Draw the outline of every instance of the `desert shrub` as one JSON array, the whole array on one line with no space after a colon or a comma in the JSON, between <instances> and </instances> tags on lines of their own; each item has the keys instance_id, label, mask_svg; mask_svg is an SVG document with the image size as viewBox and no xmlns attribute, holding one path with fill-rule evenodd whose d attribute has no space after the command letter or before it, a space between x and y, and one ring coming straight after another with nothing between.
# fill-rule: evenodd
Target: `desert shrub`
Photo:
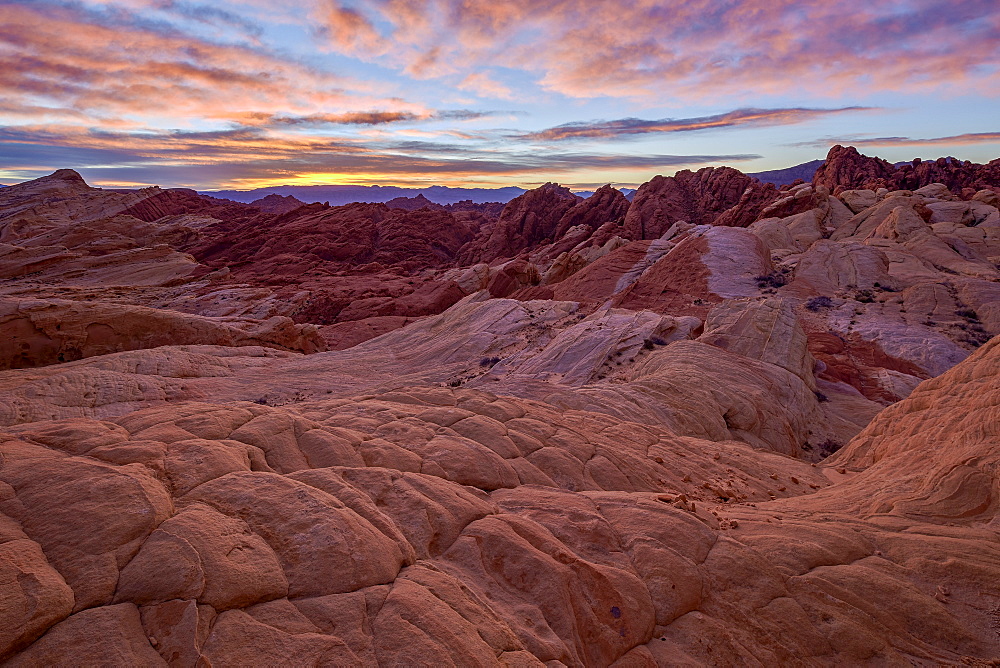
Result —
<instances>
[{"instance_id":1,"label":"desert shrub","mask_svg":"<svg viewBox=\"0 0 1000 668\"><path fill-rule=\"evenodd\" d=\"M809 299L806 303L805 307L809 310L814 312L819 310L822 308L829 308L833 306L833 302L831 298L826 296L818 296Z\"/></svg>"},{"instance_id":2,"label":"desert shrub","mask_svg":"<svg viewBox=\"0 0 1000 668\"><path fill-rule=\"evenodd\" d=\"M843 444L833 439L828 439L819 445L818 444L819 452L824 458L829 456L836 452L843 447Z\"/></svg>"},{"instance_id":3,"label":"desert shrub","mask_svg":"<svg viewBox=\"0 0 1000 668\"><path fill-rule=\"evenodd\" d=\"M979 332L975 330L968 332L968 335L963 338L963 341L973 347L977 348L985 344L992 338L990 334L980 328Z\"/></svg>"},{"instance_id":4,"label":"desert shrub","mask_svg":"<svg viewBox=\"0 0 1000 668\"><path fill-rule=\"evenodd\" d=\"M873 303L875 300L874 296L871 290L860 290L855 293L854 299L859 302L864 303Z\"/></svg>"},{"instance_id":5,"label":"desert shrub","mask_svg":"<svg viewBox=\"0 0 1000 668\"><path fill-rule=\"evenodd\" d=\"M970 308L961 308L956 310L955 314L960 317L964 318L971 321L979 321L978 315L976 311Z\"/></svg>"},{"instance_id":6,"label":"desert shrub","mask_svg":"<svg viewBox=\"0 0 1000 668\"><path fill-rule=\"evenodd\" d=\"M643 342L643 348L647 350L652 350L658 346L663 346L667 344L665 340L658 336L654 336L647 339Z\"/></svg>"},{"instance_id":7,"label":"desert shrub","mask_svg":"<svg viewBox=\"0 0 1000 668\"><path fill-rule=\"evenodd\" d=\"M822 403L824 402L828 402L829 400L828 396L823 393L819 391L814 391L815 396L818 402Z\"/></svg>"},{"instance_id":8,"label":"desert shrub","mask_svg":"<svg viewBox=\"0 0 1000 668\"><path fill-rule=\"evenodd\" d=\"M481 367L491 367L495 365L501 361L499 357L488 357L486 358L482 358L479 363Z\"/></svg>"},{"instance_id":9,"label":"desert shrub","mask_svg":"<svg viewBox=\"0 0 1000 668\"><path fill-rule=\"evenodd\" d=\"M778 288L786 285L787 281L786 276L781 271L773 271L768 274L755 277L758 288Z\"/></svg>"}]
</instances>

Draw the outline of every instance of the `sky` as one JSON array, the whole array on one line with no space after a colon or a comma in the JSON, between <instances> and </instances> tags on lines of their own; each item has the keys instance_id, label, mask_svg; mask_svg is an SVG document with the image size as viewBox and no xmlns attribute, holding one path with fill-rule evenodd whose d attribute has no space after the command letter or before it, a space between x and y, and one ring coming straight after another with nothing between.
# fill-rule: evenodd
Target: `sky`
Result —
<instances>
[{"instance_id":1,"label":"sky","mask_svg":"<svg viewBox=\"0 0 1000 668\"><path fill-rule=\"evenodd\" d=\"M246 189L276 185L344 184L413 186L534 187L549 180L583 190L609 183L632 188L654 175L727 164L746 172L779 169L822 157L837 142L894 161L949 155L981 163L1000 157L1000 3L995 0L631 0L301 0L297 3L178 0L0 0L0 183L10 184L74 167L93 185Z\"/></svg>"}]
</instances>

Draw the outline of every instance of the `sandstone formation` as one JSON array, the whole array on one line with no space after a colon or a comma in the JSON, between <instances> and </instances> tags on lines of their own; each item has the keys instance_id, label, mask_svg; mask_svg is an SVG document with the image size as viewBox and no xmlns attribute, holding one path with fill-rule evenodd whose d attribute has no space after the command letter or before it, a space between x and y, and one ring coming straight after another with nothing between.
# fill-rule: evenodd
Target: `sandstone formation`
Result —
<instances>
[{"instance_id":1,"label":"sandstone formation","mask_svg":"<svg viewBox=\"0 0 1000 668\"><path fill-rule=\"evenodd\" d=\"M2 479L13 493L1 508L10 523L7 558L13 574L30 574L41 585L8 591L5 650L15 665L99 661L190 664L202 659L219 663L298 662L388 664L430 657L461 664L559 661L567 665L607 665L617 661L730 663L750 655L757 661L958 662L995 655L998 642L988 626L996 555L983 524L993 517L991 470L976 429L952 430L947 424L984 424L973 416L997 404L995 344L922 390L938 397L904 401L821 469L729 439L716 442L683 437L661 427L469 389L417 387L369 396L308 401L279 409L252 403L177 403L134 411L113 420L82 418L29 422L4 433ZM900 467L877 464L905 452L908 487L886 487ZM925 446L906 435L940 430L950 439ZM982 464L955 468L972 447ZM93 526L79 524L80 505L92 508ZM878 602L858 594L880 591Z\"/></svg>"},{"instance_id":2,"label":"sandstone formation","mask_svg":"<svg viewBox=\"0 0 1000 668\"><path fill-rule=\"evenodd\" d=\"M674 222L681 221L696 224L711 224L721 217L724 225L745 226L754 220L762 208L776 198L777 190L771 184L764 184L731 168L704 168L695 173L683 169L672 177L659 176L642 185L635 194L624 223L625 236L632 239L654 239L660 237Z\"/></svg>"},{"instance_id":3,"label":"sandstone formation","mask_svg":"<svg viewBox=\"0 0 1000 668\"><path fill-rule=\"evenodd\" d=\"M556 238L562 238L567 231L576 226L588 226L594 230L599 229L604 223L623 221L627 212L630 207L630 203L621 192L608 184L598 189L593 195L566 211L560 219L554 232Z\"/></svg>"},{"instance_id":4,"label":"sandstone formation","mask_svg":"<svg viewBox=\"0 0 1000 668\"><path fill-rule=\"evenodd\" d=\"M385 266L399 264L408 267L434 266L451 260L463 244L472 238L472 229L468 223L462 224L450 214L426 209L409 212L393 210L382 204L356 204L332 208L314 203L269 220L269 235L262 235L256 222L233 226L219 224L219 236L190 250L195 257L211 264L224 264L281 262L282 267L296 261L294 270L300 272L324 262L346 267L377 263Z\"/></svg>"},{"instance_id":5,"label":"sandstone formation","mask_svg":"<svg viewBox=\"0 0 1000 668\"><path fill-rule=\"evenodd\" d=\"M0 661L7 665L363 665L367 666L990 665L1000 656L997 513L1000 433L1000 221L993 168L945 160L900 168L837 146L811 182L773 188L727 167L654 178L629 199L608 185L584 199L550 183L502 206L405 201L332 207L272 197L247 205L179 190L114 191L92 188L70 170L0 190Z\"/></svg>"},{"instance_id":6,"label":"sandstone formation","mask_svg":"<svg viewBox=\"0 0 1000 668\"><path fill-rule=\"evenodd\" d=\"M854 189L866 187L869 182L874 182L890 177L895 170L893 165L882 159L865 156L859 153L854 147L837 145L831 148L823 165L818 168L813 177L812 181L814 185L822 185L834 191L838 187L845 189Z\"/></svg>"},{"instance_id":7,"label":"sandstone formation","mask_svg":"<svg viewBox=\"0 0 1000 668\"><path fill-rule=\"evenodd\" d=\"M882 159L864 156L853 147L837 146L831 148L824 164L818 169L813 177L813 184L827 186L830 190L863 188L875 190L885 188L890 191L901 190L916 190L934 184L940 184L956 195L967 191L969 196L980 190L996 193L1000 188L1000 158L984 165L944 157L934 161L923 161L918 158L912 162L895 166Z\"/></svg>"},{"instance_id":8,"label":"sandstone formation","mask_svg":"<svg viewBox=\"0 0 1000 668\"><path fill-rule=\"evenodd\" d=\"M414 197L399 197L391 199L384 204L391 209L401 209L411 211L418 210L423 208L438 209L445 209L443 205L433 202L428 199L421 193Z\"/></svg>"},{"instance_id":9,"label":"sandstone formation","mask_svg":"<svg viewBox=\"0 0 1000 668\"><path fill-rule=\"evenodd\" d=\"M283 196L273 193L250 203L250 205L259 209L267 213L279 214L288 213L306 204L292 196Z\"/></svg>"},{"instance_id":10,"label":"sandstone formation","mask_svg":"<svg viewBox=\"0 0 1000 668\"><path fill-rule=\"evenodd\" d=\"M564 215L581 201L567 189L552 183L548 183L537 189L529 191L507 203L497 221L490 229L490 233L481 240L481 249L467 251L462 259L471 260L491 261L501 257L510 257L522 250L546 240L552 240Z\"/></svg>"},{"instance_id":11,"label":"sandstone formation","mask_svg":"<svg viewBox=\"0 0 1000 668\"><path fill-rule=\"evenodd\" d=\"M156 347L164 345L202 344L236 346L264 346L307 353L325 349L325 345L314 325L295 325L288 317L276 316L264 321L251 322L244 319L231 321L138 306L61 300L1 300L0 305L0 369L29 368L122 351Z\"/></svg>"}]
</instances>

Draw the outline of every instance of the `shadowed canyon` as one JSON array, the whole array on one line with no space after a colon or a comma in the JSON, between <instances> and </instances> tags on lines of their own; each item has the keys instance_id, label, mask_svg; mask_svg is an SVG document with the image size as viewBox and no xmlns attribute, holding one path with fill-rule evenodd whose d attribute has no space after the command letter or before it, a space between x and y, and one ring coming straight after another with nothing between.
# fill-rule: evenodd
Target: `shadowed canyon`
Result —
<instances>
[{"instance_id":1,"label":"shadowed canyon","mask_svg":"<svg viewBox=\"0 0 1000 668\"><path fill-rule=\"evenodd\" d=\"M178 189L100 189L71 169L0 189L0 661L3 665L672 666L997 665L1000 652L1000 166L947 159L895 164L836 145L810 178L778 186L725 166L655 177L627 195L608 184L584 198L552 182L502 202L435 203L423 196L332 206L274 194L246 203Z\"/></svg>"}]
</instances>

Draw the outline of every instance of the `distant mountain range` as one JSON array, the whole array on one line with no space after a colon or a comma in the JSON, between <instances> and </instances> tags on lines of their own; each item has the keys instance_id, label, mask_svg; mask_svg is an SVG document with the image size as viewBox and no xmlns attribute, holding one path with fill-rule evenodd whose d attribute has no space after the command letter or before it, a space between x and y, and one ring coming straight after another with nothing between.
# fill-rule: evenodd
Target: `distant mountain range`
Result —
<instances>
[{"instance_id":1,"label":"distant mountain range","mask_svg":"<svg viewBox=\"0 0 1000 668\"><path fill-rule=\"evenodd\" d=\"M270 195L292 196L305 203L326 202L334 206L356 202L385 203L398 198L414 198L422 195L428 200L437 204L446 205L470 200L474 203L498 202L505 203L524 193L526 189L514 186L497 188L465 188L441 186L433 186L425 188L412 188L389 186L332 185L294 186L285 185L246 190L198 191L202 194L249 204ZM619 188L630 201L636 189ZM584 198L590 197L595 191L580 191L573 193Z\"/></svg>"},{"instance_id":2,"label":"distant mountain range","mask_svg":"<svg viewBox=\"0 0 1000 668\"><path fill-rule=\"evenodd\" d=\"M747 174L765 183L770 183L779 186L793 183L796 179L801 179L806 182L810 182L818 169L824 162L823 158L782 169L765 171ZM895 167L914 164L922 160L916 159L912 161L905 161L893 163ZM961 163L959 159L950 156L944 159L948 163Z\"/></svg>"},{"instance_id":3,"label":"distant mountain range","mask_svg":"<svg viewBox=\"0 0 1000 668\"><path fill-rule=\"evenodd\" d=\"M806 182L811 181L816 171L823 163L824 159L819 159L782 169L765 171L757 173L749 173L747 174L765 183L771 183L777 186L793 183L796 179L801 179Z\"/></svg>"},{"instance_id":4,"label":"distant mountain range","mask_svg":"<svg viewBox=\"0 0 1000 668\"><path fill-rule=\"evenodd\" d=\"M237 190L199 191L205 195L246 203L250 203L271 194L294 197L306 203L327 202L333 206L356 202L383 203L396 198L403 197L410 198L422 195L432 202L445 205L471 200L475 203L498 202L506 202L524 193L526 189L517 187L489 188L455 188L443 186L433 186L426 188L409 188L390 186L324 185L313 186L276 186L243 191Z\"/></svg>"},{"instance_id":5,"label":"distant mountain range","mask_svg":"<svg viewBox=\"0 0 1000 668\"><path fill-rule=\"evenodd\" d=\"M627 200L632 201L634 195L637 189L623 188L617 188L626 198ZM593 195L596 191L573 191L573 195L574 194L583 198L588 198Z\"/></svg>"},{"instance_id":6,"label":"distant mountain range","mask_svg":"<svg viewBox=\"0 0 1000 668\"><path fill-rule=\"evenodd\" d=\"M356 202L385 203L398 198L414 198L422 195L428 200L437 204L446 205L470 200L474 203L500 202L505 203L526 192L524 188L512 186L497 188L469 188L438 186L423 188L411 188L392 186L330 185L297 186L284 185L248 190L230 190L198 191L202 194L249 204L270 195L292 196L305 203L322 202L335 206ZM798 179L809 181L824 160L820 159L787 168L748 174L762 181L779 186L791 183ZM631 202L636 190L629 188L618 188ZM576 195L588 199L594 191L574 191Z\"/></svg>"},{"instance_id":7,"label":"distant mountain range","mask_svg":"<svg viewBox=\"0 0 1000 668\"><path fill-rule=\"evenodd\" d=\"M930 159L916 158L915 160L896 162L892 164L896 167L900 167L904 165L909 165L918 164L918 162L935 162L942 158L934 159ZM948 164L958 164L964 162L963 160L951 156L943 157L944 162Z\"/></svg>"}]
</instances>

